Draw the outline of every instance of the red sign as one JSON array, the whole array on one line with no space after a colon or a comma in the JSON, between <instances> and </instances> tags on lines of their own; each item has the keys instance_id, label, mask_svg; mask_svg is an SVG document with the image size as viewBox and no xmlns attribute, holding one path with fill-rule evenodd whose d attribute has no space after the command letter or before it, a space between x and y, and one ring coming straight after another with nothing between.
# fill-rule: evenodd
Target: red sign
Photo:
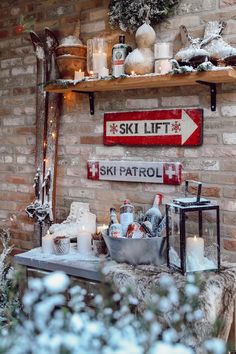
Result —
<instances>
[{"instance_id":1,"label":"red sign","mask_svg":"<svg viewBox=\"0 0 236 354\"><path fill-rule=\"evenodd\" d=\"M88 179L97 180L123 181L130 182L136 182L159 183L171 185L177 185L181 183L181 173L182 167L180 163L164 162L149 162L115 161L88 161L87 165Z\"/></svg>"},{"instance_id":2,"label":"red sign","mask_svg":"<svg viewBox=\"0 0 236 354\"><path fill-rule=\"evenodd\" d=\"M195 146L203 144L202 143L203 111L200 109L187 109L185 110L180 109L166 110L144 111L128 112L105 113L104 118L104 145L113 145L117 144L124 145L161 145L184 146Z\"/></svg>"}]
</instances>

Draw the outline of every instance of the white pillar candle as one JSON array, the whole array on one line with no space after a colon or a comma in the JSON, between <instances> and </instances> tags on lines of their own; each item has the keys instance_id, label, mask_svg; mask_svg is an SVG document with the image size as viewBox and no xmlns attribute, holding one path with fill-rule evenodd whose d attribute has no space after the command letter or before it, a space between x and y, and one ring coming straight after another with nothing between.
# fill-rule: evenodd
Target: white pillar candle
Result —
<instances>
[{"instance_id":1,"label":"white pillar candle","mask_svg":"<svg viewBox=\"0 0 236 354\"><path fill-rule=\"evenodd\" d=\"M188 237L186 241L186 252L187 256L191 256L198 260L203 260L204 258L204 242L203 238L198 237L194 236L195 237Z\"/></svg>"},{"instance_id":2,"label":"white pillar candle","mask_svg":"<svg viewBox=\"0 0 236 354\"><path fill-rule=\"evenodd\" d=\"M103 52L97 52L93 53L93 70L95 73L99 73L102 68L106 68L107 66L107 54Z\"/></svg>"},{"instance_id":3,"label":"white pillar candle","mask_svg":"<svg viewBox=\"0 0 236 354\"><path fill-rule=\"evenodd\" d=\"M169 59L160 59L155 61L155 73L158 73L162 75L166 74L170 71L172 70L172 65Z\"/></svg>"},{"instance_id":4,"label":"white pillar candle","mask_svg":"<svg viewBox=\"0 0 236 354\"><path fill-rule=\"evenodd\" d=\"M79 71L75 71L74 74L74 80L77 81L85 79L84 78L84 71L83 73L80 69Z\"/></svg>"},{"instance_id":5,"label":"white pillar candle","mask_svg":"<svg viewBox=\"0 0 236 354\"><path fill-rule=\"evenodd\" d=\"M54 253L54 249L53 238L54 240L53 234L52 236L49 232L49 230L46 235L42 237L42 252L48 254L52 254Z\"/></svg>"},{"instance_id":6,"label":"white pillar candle","mask_svg":"<svg viewBox=\"0 0 236 354\"><path fill-rule=\"evenodd\" d=\"M170 43L155 43L154 48L154 58L157 59L169 59L173 57L173 53L172 46Z\"/></svg>"},{"instance_id":7,"label":"white pillar candle","mask_svg":"<svg viewBox=\"0 0 236 354\"><path fill-rule=\"evenodd\" d=\"M105 67L104 67L100 69L98 74L99 74L100 77L105 77L109 75L109 69Z\"/></svg>"},{"instance_id":8,"label":"white pillar candle","mask_svg":"<svg viewBox=\"0 0 236 354\"><path fill-rule=\"evenodd\" d=\"M92 252L91 241L91 234L88 230L87 231L83 225L82 228L79 232L79 234L77 238L77 248L79 252L79 253L84 254L89 254Z\"/></svg>"}]
</instances>

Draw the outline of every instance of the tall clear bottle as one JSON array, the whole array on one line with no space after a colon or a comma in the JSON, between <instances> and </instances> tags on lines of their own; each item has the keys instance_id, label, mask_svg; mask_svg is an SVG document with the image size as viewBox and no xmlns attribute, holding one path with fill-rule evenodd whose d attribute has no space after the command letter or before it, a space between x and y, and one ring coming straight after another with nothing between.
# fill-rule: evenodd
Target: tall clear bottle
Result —
<instances>
[{"instance_id":1,"label":"tall clear bottle","mask_svg":"<svg viewBox=\"0 0 236 354\"><path fill-rule=\"evenodd\" d=\"M124 74L124 65L125 59L131 50L132 50L131 47L126 44L125 43L125 37L124 35L120 35L119 38L119 43L114 45L112 49L112 75L116 77L118 77Z\"/></svg>"},{"instance_id":2,"label":"tall clear bottle","mask_svg":"<svg viewBox=\"0 0 236 354\"><path fill-rule=\"evenodd\" d=\"M130 202L128 199L126 199L123 204L120 208L120 222L122 227L123 235L126 236L128 227L134 220L134 207Z\"/></svg>"},{"instance_id":3,"label":"tall clear bottle","mask_svg":"<svg viewBox=\"0 0 236 354\"><path fill-rule=\"evenodd\" d=\"M160 204L161 206L163 196L159 193L157 193L154 200L153 205L146 213L145 216L145 221L147 221L151 222L152 226L153 236L157 236L157 233L158 227L162 219L162 214L160 208Z\"/></svg>"},{"instance_id":4,"label":"tall clear bottle","mask_svg":"<svg viewBox=\"0 0 236 354\"><path fill-rule=\"evenodd\" d=\"M110 208L110 216L109 231L109 236L116 238L121 237L122 237L122 227L120 223L119 223L117 218L116 209L114 208Z\"/></svg>"}]
</instances>

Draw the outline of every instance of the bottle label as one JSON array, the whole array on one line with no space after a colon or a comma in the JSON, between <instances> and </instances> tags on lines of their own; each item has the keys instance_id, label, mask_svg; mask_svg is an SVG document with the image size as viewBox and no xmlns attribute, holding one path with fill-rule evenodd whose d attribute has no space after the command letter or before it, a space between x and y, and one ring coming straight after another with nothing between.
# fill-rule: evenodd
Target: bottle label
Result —
<instances>
[{"instance_id":1,"label":"bottle label","mask_svg":"<svg viewBox=\"0 0 236 354\"><path fill-rule=\"evenodd\" d=\"M115 238L122 237L122 228L120 224L116 223L114 225L113 223L110 227L109 234L110 236Z\"/></svg>"},{"instance_id":2,"label":"bottle label","mask_svg":"<svg viewBox=\"0 0 236 354\"><path fill-rule=\"evenodd\" d=\"M123 65L125 60L126 55L126 51L125 48L117 48L113 49L113 65Z\"/></svg>"},{"instance_id":3,"label":"bottle label","mask_svg":"<svg viewBox=\"0 0 236 354\"><path fill-rule=\"evenodd\" d=\"M134 218L133 213L129 212L125 213L121 213L120 216L120 223L123 225L128 225L133 222Z\"/></svg>"}]
</instances>

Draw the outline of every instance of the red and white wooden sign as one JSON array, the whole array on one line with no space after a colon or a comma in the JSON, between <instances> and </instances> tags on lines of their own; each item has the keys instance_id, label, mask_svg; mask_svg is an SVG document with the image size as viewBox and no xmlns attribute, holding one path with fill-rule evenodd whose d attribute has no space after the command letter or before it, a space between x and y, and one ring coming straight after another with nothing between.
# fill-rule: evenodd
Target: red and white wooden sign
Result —
<instances>
[{"instance_id":1,"label":"red and white wooden sign","mask_svg":"<svg viewBox=\"0 0 236 354\"><path fill-rule=\"evenodd\" d=\"M203 111L200 109L176 109L172 110L139 111L131 112L104 113L104 145L113 145L117 144L124 145L161 145L184 146L196 146L202 144L203 116Z\"/></svg>"},{"instance_id":2,"label":"red and white wooden sign","mask_svg":"<svg viewBox=\"0 0 236 354\"><path fill-rule=\"evenodd\" d=\"M88 179L97 180L123 181L130 182L138 182L159 183L171 185L176 185L181 184L181 173L182 167L180 163L164 162L148 162L114 161L88 161L87 165Z\"/></svg>"}]
</instances>

